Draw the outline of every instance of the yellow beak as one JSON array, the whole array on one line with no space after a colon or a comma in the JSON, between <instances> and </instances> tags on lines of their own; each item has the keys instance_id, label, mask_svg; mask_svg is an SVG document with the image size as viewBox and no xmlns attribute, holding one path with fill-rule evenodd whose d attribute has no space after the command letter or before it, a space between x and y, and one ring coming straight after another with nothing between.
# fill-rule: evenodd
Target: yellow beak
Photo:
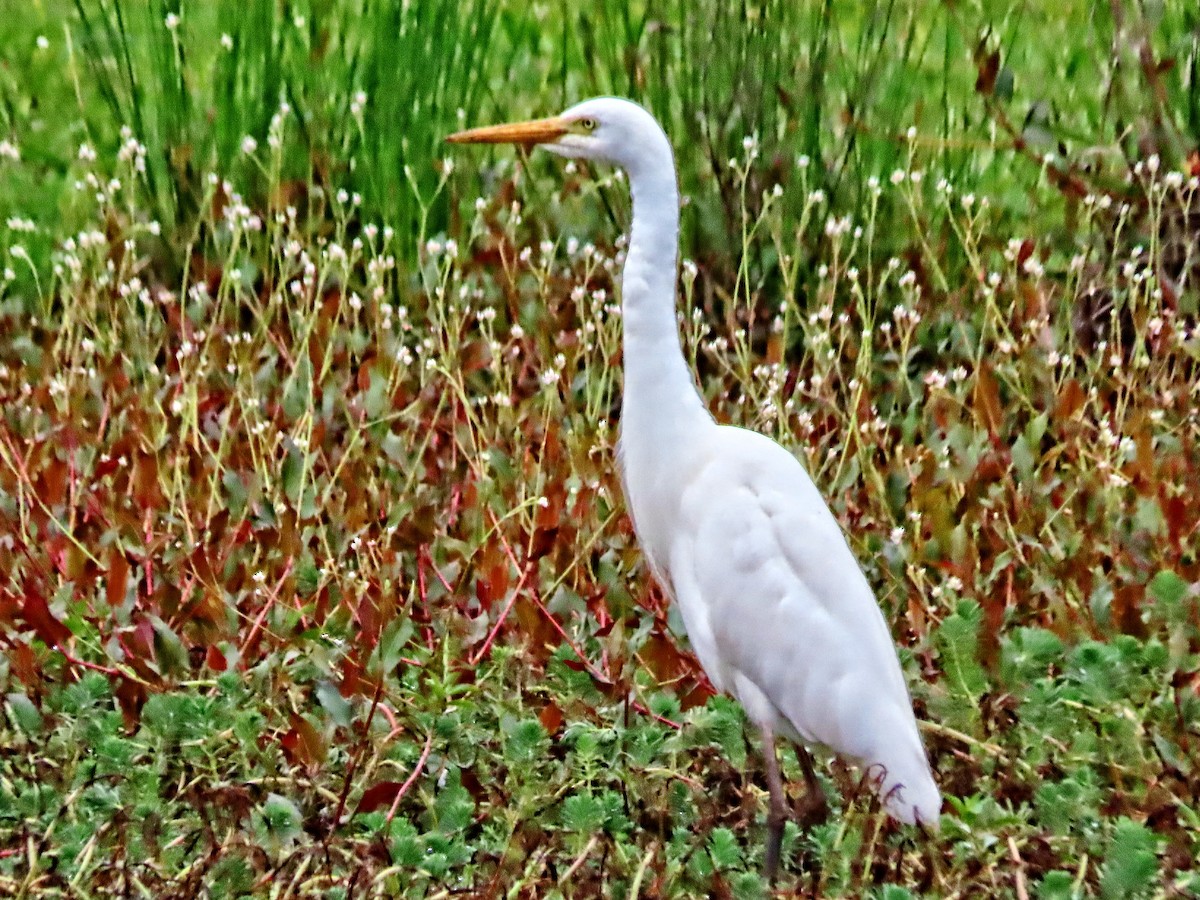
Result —
<instances>
[{"instance_id":1,"label":"yellow beak","mask_svg":"<svg viewBox=\"0 0 1200 900\"><path fill-rule=\"evenodd\" d=\"M550 143L565 135L569 130L567 123L559 117L552 117L521 122L481 127L458 132L447 137L447 141L453 143L510 143L527 145Z\"/></svg>"}]
</instances>

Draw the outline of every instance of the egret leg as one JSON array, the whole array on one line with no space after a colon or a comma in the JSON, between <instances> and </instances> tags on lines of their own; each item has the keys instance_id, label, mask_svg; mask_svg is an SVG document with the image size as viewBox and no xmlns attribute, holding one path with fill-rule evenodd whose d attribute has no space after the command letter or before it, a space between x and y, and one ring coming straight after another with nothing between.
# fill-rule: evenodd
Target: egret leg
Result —
<instances>
[{"instance_id":1,"label":"egret leg","mask_svg":"<svg viewBox=\"0 0 1200 900\"><path fill-rule=\"evenodd\" d=\"M767 820L767 836L764 867L764 875L769 885L774 884L778 871L784 826L788 816L783 785L775 745L775 737L771 728L764 724L761 728L763 751L769 795L769 806Z\"/></svg>"},{"instance_id":2,"label":"egret leg","mask_svg":"<svg viewBox=\"0 0 1200 900\"><path fill-rule=\"evenodd\" d=\"M796 811L798 819L805 826L824 823L828 819L829 811L827 799L815 773L812 759L805 747L797 743L795 746L806 784L805 795L797 805Z\"/></svg>"}]
</instances>

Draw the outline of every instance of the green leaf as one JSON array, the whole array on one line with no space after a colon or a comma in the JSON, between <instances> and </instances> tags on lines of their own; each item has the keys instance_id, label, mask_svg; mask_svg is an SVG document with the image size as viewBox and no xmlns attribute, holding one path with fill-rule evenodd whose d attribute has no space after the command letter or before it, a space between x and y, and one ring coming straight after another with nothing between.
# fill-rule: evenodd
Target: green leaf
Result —
<instances>
[{"instance_id":1,"label":"green leaf","mask_svg":"<svg viewBox=\"0 0 1200 900\"><path fill-rule=\"evenodd\" d=\"M1074 900L1075 896L1074 882L1076 877L1070 872L1064 871L1051 871L1044 876L1038 886L1037 893L1039 900Z\"/></svg>"},{"instance_id":2,"label":"green leaf","mask_svg":"<svg viewBox=\"0 0 1200 900\"><path fill-rule=\"evenodd\" d=\"M336 725L343 727L350 726L354 718L354 708L342 695L336 686L327 681L321 681L316 685L315 692L320 704L330 716Z\"/></svg>"},{"instance_id":3,"label":"green leaf","mask_svg":"<svg viewBox=\"0 0 1200 900\"><path fill-rule=\"evenodd\" d=\"M1108 900L1132 897L1152 887L1157 880L1159 864L1156 854L1156 841L1153 832L1144 825L1122 816L1115 826L1113 837L1106 856L1101 882L1101 895Z\"/></svg>"},{"instance_id":4,"label":"green leaf","mask_svg":"<svg viewBox=\"0 0 1200 900\"><path fill-rule=\"evenodd\" d=\"M107 679L99 673L90 671L77 682L68 686L62 693L57 707L64 712L73 715L78 715L88 712L96 706L111 700L111 687Z\"/></svg>"},{"instance_id":5,"label":"green leaf","mask_svg":"<svg viewBox=\"0 0 1200 900\"><path fill-rule=\"evenodd\" d=\"M391 828L390 849L392 861L397 865L415 868L421 865L424 857L424 846L415 826L410 821L398 818L393 821Z\"/></svg>"},{"instance_id":6,"label":"green leaf","mask_svg":"<svg viewBox=\"0 0 1200 900\"><path fill-rule=\"evenodd\" d=\"M712 831L709 841L709 853L717 870L740 868L743 860L736 836L732 830L720 826Z\"/></svg>"},{"instance_id":7,"label":"green leaf","mask_svg":"<svg viewBox=\"0 0 1200 900\"><path fill-rule=\"evenodd\" d=\"M735 900L760 900L766 896L766 888L759 873L744 872L734 875L731 879L732 892Z\"/></svg>"},{"instance_id":8,"label":"green leaf","mask_svg":"<svg viewBox=\"0 0 1200 900\"><path fill-rule=\"evenodd\" d=\"M614 790L606 790L598 793L597 798L601 805L604 813L603 825L606 831L615 835L627 832L632 829L632 823L625 814L625 800L622 794Z\"/></svg>"},{"instance_id":9,"label":"green leaf","mask_svg":"<svg viewBox=\"0 0 1200 900\"><path fill-rule=\"evenodd\" d=\"M283 400L283 410L286 416L293 421L300 418L311 406L312 365L307 353L300 355L293 376L288 380Z\"/></svg>"},{"instance_id":10,"label":"green leaf","mask_svg":"<svg viewBox=\"0 0 1200 900\"><path fill-rule=\"evenodd\" d=\"M265 801L255 812L253 818L256 833L260 841L267 849L278 852L288 849L302 834L302 814L293 802L280 794L270 793Z\"/></svg>"},{"instance_id":11,"label":"green leaf","mask_svg":"<svg viewBox=\"0 0 1200 900\"><path fill-rule=\"evenodd\" d=\"M505 756L507 760L514 762L526 762L538 758L541 754L547 735L545 729L537 719L527 719L519 722L510 729L505 746Z\"/></svg>"},{"instance_id":12,"label":"green leaf","mask_svg":"<svg viewBox=\"0 0 1200 900\"><path fill-rule=\"evenodd\" d=\"M1169 570L1161 570L1149 582L1148 591L1154 599L1160 602L1174 606L1181 602L1187 594L1190 588L1189 583L1177 574Z\"/></svg>"},{"instance_id":13,"label":"green leaf","mask_svg":"<svg viewBox=\"0 0 1200 900\"><path fill-rule=\"evenodd\" d=\"M1014 91L1015 79L1013 71L1006 66L1002 66L997 74L993 92L994 97L1001 102L1006 102L1011 101Z\"/></svg>"},{"instance_id":14,"label":"green leaf","mask_svg":"<svg viewBox=\"0 0 1200 900\"><path fill-rule=\"evenodd\" d=\"M187 697L180 694L159 694L150 697L142 711L142 723L146 731L168 742L176 742L182 739L188 731L192 720L191 715L192 710Z\"/></svg>"},{"instance_id":15,"label":"green leaf","mask_svg":"<svg viewBox=\"0 0 1200 900\"><path fill-rule=\"evenodd\" d=\"M226 500L231 516L235 519L240 519L244 512L248 497L248 493L245 483L240 475L232 469L226 468L222 476L222 484L225 490Z\"/></svg>"},{"instance_id":16,"label":"green leaf","mask_svg":"<svg viewBox=\"0 0 1200 900\"><path fill-rule=\"evenodd\" d=\"M297 566L295 571L297 592L304 597L311 597L319 587L321 578L319 569L310 555L306 553Z\"/></svg>"},{"instance_id":17,"label":"green leaf","mask_svg":"<svg viewBox=\"0 0 1200 900\"><path fill-rule=\"evenodd\" d=\"M966 716L973 722L977 716L979 698L988 688L987 678L978 661L979 637L982 615L980 607L974 601L964 600L958 603L956 612L946 618L937 631L936 638L946 675L946 683L951 695L962 701Z\"/></svg>"},{"instance_id":18,"label":"green leaf","mask_svg":"<svg viewBox=\"0 0 1200 900\"><path fill-rule=\"evenodd\" d=\"M371 657L370 669L375 671L377 665L385 674L395 670L404 654L404 649L414 633L415 627L411 619L407 616L396 618L386 626Z\"/></svg>"},{"instance_id":19,"label":"green leaf","mask_svg":"<svg viewBox=\"0 0 1200 900\"><path fill-rule=\"evenodd\" d=\"M304 471L304 460L297 449L289 446L287 450L282 464L281 473L282 486L286 497L295 505L299 503Z\"/></svg>"},{"instance_id":20,"label":"green leaf","mask_svg":"<svg viewBox=\"0 0 1200 900\"><path fill-rule=\"evenodd\" d=\"M15 725L22 731L31 736L40 732L43 727L43 719L40 712L26 694L15 692L6 695L6 704L9 715Z\"/></svg>"},{"instance_id":21,"label":"green leaf","mask_svg":"<svg viewBox=\"0 0 1200 900\"><path fill-rule=\"evenodd\" d=\"M254 886L255 876L248 862L240 854L231 856L224 856L213 866L208 879L209 888L213 891L212 896L222 898L236 898L249 893Z\"/></svg>"},{"instance_id":22,"label":"green leaf","mask_svg":"<svg viewBox=\"0 0 1200 900\"><path fill-rule=\"evenodd\" d=\"M744 736L744 721L741 707L729 697L718 695L711 698L702 712L697 724L701 725L696 736L698 740L714 743L719 746L731 764L739 768L744 768L747 760L746 743Z\"/></svg>"},{"instance_id":23,"label":"green leaf","mask_svg":"<svg viewBox=\"0 0 1200 900\"><path fill-rule=\"evenodd\" d=\"M1011 454L1014 466L1022 479L1029 479L1032 475L1036 459L1035 454L1029 441L1025 435L1020 435L1014 442L1011 448Z\"/></svg>"},{"instance_id":24,"label":"green leaf","mask_svg":"<svg viewBox=\"0 0 1200 900\"><path fill-rule=\"evenodd\" d=\"M438 830L446 834L461 831L469 826L474 821L475 803L469 792L461 785L461 775L458 769L453 769L447 779L445 785L438 794L435 802L434 811Z\"/></svg>"},{"instance_id":25,"label":"green leaf","mask_svg":"<svg viewBox=\"0 0 1200 900\"><path fill-rule=\"evenodd\" d=\"M1038 818L1047 828L1056 833L1066 835L1088 824L1097 821L1099 817L1100 792L1093 771L1088 767L1084 766L1063 780L1040 785L1035 795L1035 802Z\"/></svg>"},{"instance_id":26,"label":"green leaf","mask_svg":"<svg viewBox=\"0 0 1200 900\"><path fill-rule=\"evenodd\" d=\"M658 716L677 721L681 714L681 707L679 698L674 694L660 692L650 696L648 706Z\"/></svg>"},{"instance_id":27,"label":"green leaf","mask_svg":"<svg viewBox=\"0 0 1200 900\"><path fill-rule=\"evenodd\" d=\"M188 654L180 639L172 628L156 616L153 620L153 639L156 664L160 673L165 675L180 676L186 673L189 668Z\"/></svg>"},{"instance_id":28,"label":"green leaf","mask_svg":"<svg viewBox=\"0 0 1200 900\"><path fill-rule=\"evenodd\" d=\"M584 832L595 832L602 827L605 816L605 812L599 800L590 793L582 792L567 797L563 803L560 820L564 828L571 831Z\"/></svg>"},{"instance_id":29,"label":"green leaf","mask_svg":"<svg viewBox=\"0 0 1200 900\"><path fill-rule=\"evenodd\" d=\"M97 771L101 774L125 774L131 766L139 748L134 742L117 735L108 735L92 743L97 761Z\"/></svg>"},{"instance_id":30,"label":"green leaf","mask_svg":"<svg viewBox=\"0 0 1200 900\"><path fill-rule=\"evenodd\" d=\"M1036 627L1021 627L1010 637L1002 638L1002 676L1005 682L1013 691L1023 691L1028 683L1047 675L1049 667L1061 661L1064 649L1061 639L1051 631Z\"/></svg>"}]
</instances>

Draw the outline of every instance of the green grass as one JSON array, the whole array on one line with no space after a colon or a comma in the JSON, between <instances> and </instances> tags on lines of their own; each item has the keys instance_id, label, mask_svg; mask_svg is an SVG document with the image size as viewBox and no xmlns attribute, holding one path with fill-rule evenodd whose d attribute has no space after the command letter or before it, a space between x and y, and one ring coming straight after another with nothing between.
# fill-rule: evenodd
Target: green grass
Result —
<instances>
[{"instance_id":1,"label":"green grass","mask_svg":"<svg viewBox=\"0 0 1200 900\"><path fill-rule=\"evenodd\" d=\"M652 105L675 138L685 195L681 327L713 415L765 431L797 451L846 528L896 636L946 806L936 837L888 823L845 764L826 758L819 770L836 812L827 825L785 837L786 886L817 897L1186 897L1198 893L1197 743L1200 739L1198 308L1197 16L1183 5L877 4L598 4L593 16L513 4L368 3L146 5L83 0L30 5L0 28L0 574L0 893L22 896L762 896L763 777L736 703L711 695L677 620L641 563L614 472L620 377L616 276L628 206L622 179L535 155L449 151L439 138L457 126L546 113L595 92L627 93ZM783 761L794 791L802 783L791 751Z\"/></svg>"}]
</instances>

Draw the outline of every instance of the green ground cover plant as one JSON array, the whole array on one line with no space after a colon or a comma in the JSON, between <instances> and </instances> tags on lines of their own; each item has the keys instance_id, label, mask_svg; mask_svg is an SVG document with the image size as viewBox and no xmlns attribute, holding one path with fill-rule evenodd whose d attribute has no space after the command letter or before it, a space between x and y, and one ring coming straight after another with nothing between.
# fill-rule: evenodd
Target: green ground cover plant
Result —
<instances>
[{"instance_id":1,"label":"green ground cover plant","mask_svg":"<svg viewBox=\"0 0 1200 900\"><path fill-rule=\"evenodd\" d=\"M826 824L784 837L785 889L819 897L1188 897L1200 895L1200 493L1200 15L1186 3L635 3L599 2L585 14L553 4L348 0L253 4L45 0L0 17L0 895L23 897L759 897L765 799L740 708L712 691L637 550L615 473L620 374L619 272L628 204L620 174L513 151L451 155L441 136L462 126L554 113L571 101L610 91L647 103L675 140L685 202L679 326L712 414L768 433L798 453L846 529L894 632L946 806L935 837L889 823L847 765L826 758L819 769L835 811ZM798 793L800 768L789 750L783 766Z\"/></svg>"}]
</instances>

